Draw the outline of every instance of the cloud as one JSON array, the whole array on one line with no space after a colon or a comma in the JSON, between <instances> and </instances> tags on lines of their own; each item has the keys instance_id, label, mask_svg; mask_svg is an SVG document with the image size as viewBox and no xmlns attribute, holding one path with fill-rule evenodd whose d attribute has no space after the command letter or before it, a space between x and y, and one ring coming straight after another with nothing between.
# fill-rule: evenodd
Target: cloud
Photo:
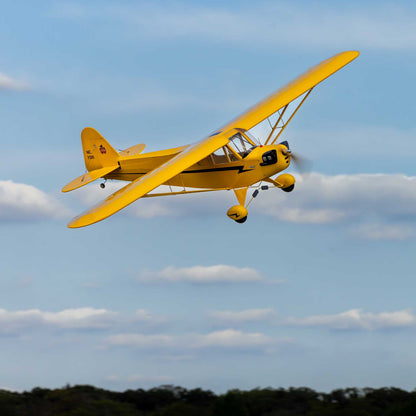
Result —
<instances>
[{"instance_id":1,"label":"cloud","mask_svg":"<svg viewBox=\"0 0 416 416\"><path fill-rule=\"evenodd\" d=\"M160 348L173 347L177 345L177 340L174 336L162 334L151 334L129 333L118 334L109 336L106 340L108 345L117 346L132 346L138 348Z\"/></svg>"},{"instance_id":2,"label":"cloud","mask_svg":"<svg viewBox=\"0 0 416 416\"><path fill-rule=\"evenodd\" d=\"M416 325L416 316L409 310L402 310L391 312L385 312L375 313L363 312L362 309L352 309L341 313L330 315L316 315L303 318L297 318L291 317L283 319L280 323L287 325L310 327L323 327L342 330L353 329L375 330L380 329L395 328L412 327Z\"/></svg>"},{"instance_id":3,"label":"cloud","mask_svg":"<svg viewBox=\"0 0 416 416\"><path fill-rule=\"evenodd\" d=\"M388 223L412 220L416 220L416 178L398 174L363 174L330 176L316 173L311 173L306 180L298 180L296 191L288 195L274 192L263 193L253 208L257 212L261 212L275 217L283 221L299 223L311 223L320 224L364 220L374 222L374 219Z\"/></svg>"},{"instance_id":4,"label":"cloud","mask_svg":"<svg viewBox=\"0 0 416 416\"><path fill-rule=\"evenodd\" d=\"M241 311L215 311L209 312L209 316L214 319L216 324L239 324L255 322L267 321L272 319L276 317L275 311L271 308L264 308L262 309L249 309Z\"/></svg>"},{"instance_id":5,"label":"cloud","mask_svg":"<svg viewBox=\"0 0 416 416\"><path fill-rule=\"evenodd\" d=\"M86 307L82 308L67 309L57 312L52 312L42 311L38 309L34 309L15 311L8 311L4 309L0 309L0 332L13 332L18 330L43 326L64 329L94 329L107 328L113 324L117 315L116 313L105 309L98 309Z\"/></svg>"},{"instance_id":6,"label":"cloud","mask_svg":"<svg viewBox=\"0 0 416 416\"><path fill-rule=\"evenodd\" d=\"M392 328L411 327L416 326L416 316L408 309L398 310L400 311L373 313L365 312L361 309L352 309L338 314L322 315L315 315L303 318L287 317L280 316L271 308L266 308L262 309L249 309L241 311L214 311L207 314L212 318L216 319L218 324L232 324L236 325L247 324L253 322L267 322L274 325L281 326L316 327L325 327L331 329L359 329L372 330Z\"/></svg>"},{"instance_id":7,"label":"cloud","mask_svg":"<svg viewBox=\"0 0 416 416\"><path fill-rule=\"evenodd\" d=\"M369 224L367 225L363 225L351 230L352 234L364 239L371 240L391 240L402 241L410 238L415 235L415 231L409 224L405 225L397 225L375 224Z\"/></svg>"},{"instance_id":8,"label":"cloud","mask_svg":"<svg viewBox=\"0 0 416 416\"><path fill-rule=\"evenodd\" d=\"M30 89L29 85L25 82L14 79L8 76L3 73L0 73L0 90L8 90L21 91L25 91Z\"/></svg>"},{"instance_id":9,"label":"cloud","mask_svg":"<svg viewBox=\"0 0 416 416\"><path fill-rule=\"evenodd\" d=\"M152 335L136 333L128 333L112 335L106 338L105 342L107 346L116 346L131 347L141 349L149 349L153 350L168 349L186 349L195 350L211 348L230 349L238 350L245 349L256 349L265 350L281 344L289 343L292 341L288 338L274 338L261 333L248 333L233 329L224 329L226 330L217 331L206 334L196 334L172 335L158 334Z\"/></svg>"},{"instance_id":10,"label":"cloud","mask_svg":"<svg viewBox=\"0 0 416 416\"><path fill-rule=\"evenodd\" d=\"M56 199L33 186L8 180L6 181L0 181L0 221L31 221L49 218L53 219L64 218L71 215L70 210L59 203Z\"/></svg>"},{"instance_id":11,"label":"cloud","mask_svg":"<svg viewBox=\"0 0 416 416\"><path fill-rule=\"evenodd\" d=\"M0 309L0 332L14 332L43 327L46 328L53 328L65 330L78 329L115 329L119 331L123 328L135 328L139 327L145 330L153 329L167 323L167 319L161 316L154 315L145 309L139 309L131 314L122 314L102 308L83 307L66 309L56 312L43 311L38 309L31 309L16 311L8 311L4 309Z\"/></svg>"},{"instance_id":12,"label":"cloud","mask_svg":"<svg viewBox=\"0 0 416 416\"><path fill-rule=\"evenodd\" d=\"M238 268L234 266L224 265L216 265L212 266L196 266L185 268L176 268L173 266L169 266L160 271L141 271L136 279L141 282L151 283L164 282L184 282L204 284L215 283L235 283L256 282L260 282L265 280L257 270L247 267Z\"/></svg>"},{"instance_id":13,"label":"cloud","mask_svg":"<svg viewBox=\"0 0 416 416\"><path fill-rule=\"evenodd\" d=\"M197 335L194 346L198 348L216 347L221 348L240 348L261 347L268 346L274 343L275 339L261 333L245 333L241 331L232 329L226 329L221 331L217 331L204 335Z\"/></svg>"},{"instance_id":14,"label":"cloud","mask_svg":"<svg viewBox=\"0 0 416 416\"><path fill-rule=\"evenodd\" d=\"M248 2L232 10L221 4L209 6L205 5L176 2L170 4L140 4L134 5L104 4L99 10L76 2L55 6L50 15L55 18L74 19L91 19L97 22L106 20L110 16L128 38L148 38L172 41L176 39L197 39L215 43L244 45L244 47L261 47L276 46L290 48L298 47L303 48L349 48L353 45L358 48L370 48L378 50L415 50L416 34L413 27L416 16L414 8L403 5L383 4L376 8L362 4L353 8L348 5L322 7L315 3L298 3L278 2L256 2L255 6Z\"/></svg>"},{"instance_id":15,"label":"cloud","mask_svg":"<svg viewBox=\"0 0 416 416\"><path fill-rule=\"evenodd\" d=\"M135 324L139 323L143 326L148 327L154 327L162 325L167 323L168 319L162 316L158 316L151 314L148 310L144 309L138 309L133 315L132 317L128 319L130 321Z\"/></svg>"}]
</instances>

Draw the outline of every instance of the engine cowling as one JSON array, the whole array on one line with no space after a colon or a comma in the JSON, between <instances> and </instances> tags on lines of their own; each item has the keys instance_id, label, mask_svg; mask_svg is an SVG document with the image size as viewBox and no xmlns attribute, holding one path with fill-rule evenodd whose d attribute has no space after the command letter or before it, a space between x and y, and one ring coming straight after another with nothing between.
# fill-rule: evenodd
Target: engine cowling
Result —
<instances>
[{"instance_id":1,"label":"engine cowling","mask_svg":"<svg viewBox=\"0 0 416 416\"><path fill-rule=\"evenodd\" d=\"M240 205L236 205L232 207L227 211L227 216L235 221L239 223L243 223L246 221L248 213L247 209L244 206Z\"/></svg>"}]
</instances>

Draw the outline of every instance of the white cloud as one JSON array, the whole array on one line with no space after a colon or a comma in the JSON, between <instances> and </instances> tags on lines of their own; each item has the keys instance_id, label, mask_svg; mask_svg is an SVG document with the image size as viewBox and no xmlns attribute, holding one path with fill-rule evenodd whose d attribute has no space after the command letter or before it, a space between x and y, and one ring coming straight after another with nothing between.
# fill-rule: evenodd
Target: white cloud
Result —
<instances>
[{"instance_id":1,"label":"white cloud","mask_svg":"<svg viewBox=\"0 0 416 416\"><path fill-rule=\"evenodd\" d=\"M363 312L362 309L353 309L338 314L328 315L317 315L304 318L296 318L292 317L286 318L281 321L284 324L289 325L311 327L325 327L333 329L362 329L371 330L391 328L396 328L416 326L416 316L409 310L402 310L391 312L385 312L375 313Z\"/></svg>"},{"instance_id":2,"label":"white cloud","mask_svg":"<svg viewBox=\"0 0 416 416\"><path fill-rule=\"evenodd\" d=\"M281 192L269 191L261 194L252 209L257 213L268 214L281 220L290 222L323 224L343 221L362 220L373 223L375 218L380 223L391 223L416 219L416 178L398 174L362 174L329 176L312 172L305 180L299 180L295 192L286 195Z\"/></svg>"},{"instance_id":3,"label":"white cloud","mask_svg":"<svg viewBox=\"0 0 416 416\"><path fill-rule=\"evenodd\" d=\"M352 234L365 239L372 240L393 240L400 241L408 239L414 236L415 232L412 226L408 224L406 225L367 224L369 225L363 225L351 230Z\"/></svg>"},{"instance_id":4,"label":"white cloud","mask_svg":"<svg viewBox=\"0 0 416 416\"><path fill-rule=\"evenodd\" d=\"M218 311L210 312L209 316L217 320L217 323L224 324L245 324L253 322L266 322L280 326L319 327L325 327L331 329L359 329L372 330L392 328L411 327L416 326L416 317L411 310L406 309L390 312L383 312L377 313L365 312L361 309L352 309L338 314L320 315L313 315L302 318L288 317L281 317L271 308L266 308L262 309L250 309L236 312L232 311ZM227 330L214 333L211 337L215 339L217 335L221 336L238 338L238 334L235 330L233 333Z\"/></svg>"},{"instance_id":5,"label":"white cloud","mask_svg":"<svg viewBox=\"0 0 416 416\"><path fill-rule=\"evenodd\" d=\"M257 270L247 267L239 268L234 266L224 265L216 265L212 266L196 266L185 268L176 268L171 265L160 271L143 271L138 274L137 281L153 283L161 282L184 282L205 284L212 283L232 283L255 282L259 282L265 280Z\"/></svg>"},{"instance_id":6,"label":"white cloud","mask_svg":"<svg viewBox=\"0 0 416 416\"><path fill-rule=\"evenodd\" d=\"M106 328L112 325L116 318L117 313L104 309L98 309L86 307L82 308L67 309L57 312L52 312L42 311L38 309L32 309L16 311L8 311L4 309L0 309L0 332L11 332L27 328L32 328L42 326L48 326L63 329L91 329Z\"/></svg>"},{"instance_id":7,"label":"white cloud","mask_svg":"<svg viewBox=\"0 0 416 416\"><path fill-rule=\"evenodd\" d=\"M40 190L33 186L8 180L6 181L0 181L0 221L26 221L50 218L54 219L68 217L71 215L70 210L62 205L53 197Z\"/></svg>"},{"instance_id":8,"label":"white cloud","mask_svg":"<svg viewBox=\"0 0 416 416\"><path fill-rule=\"evenodd\" d=\"M8 76L3 73L0 73L0 90L5 89L3 90L8 90L23 91L28 90L30 85L25 82L14 79Z\"/></svg>"},{"instance_id":9,"label":"white cloud","mask_svg":"<svg viewBox=\"0 0 416 416\"><path fill-rule=\"evenodd\" d=\"M340 49L341 48L370 48L384 50L415 50L416 34L413 27L416 14L413 8L402 5L380 5L377 9L366 5L351 7L345 4L340 7L321 7L316 3L258 2L253 5L248 3L232 10L223 5L200 5L186 3L186 7L180 2L167 5L150 4L126 5L115 4L104 5L99 10L76 3L56 6L50 15L59 18L101 20L109 16L115 21L122 24L122 30L128 38L144 37L163 40L182 39L198 39L218 43L242 44L246 47L273 46L312 48L323 47Z\"/></svg>"},{"instance_id":10,"label":"white cloud","mask_svg":"<svg viewBox=\"0 0 416 416\"><path fill-rule=\"evenodd\" d=\"M213 311L209 313L209 316L214 319L216 324L238 324L254 322L266 321L273 318L277 315L272 308L262 308L257 309L249 309L241 311Z\"/></svg>"},{"instance_id":11,"label":"white cloud","mask_svg":"<svg viewBox=\"0 0 416 416\"><path fill-rule=\"evenodd\" d=\"M261 333L245 333L241 331L232 329L225 329L227 330L217 331L204 335L197 335L194 346L198 348L214 347L223 348L239 348L262 347L270 345L274 343L275 339Z\"/></svg>"},{"instance_id":12,"label":"white cloud","mask_svg":"<svg viewBox=\"0 0 416 416\"><path fill-rule=\"evenodd\" d=\"M102 308L83 307L66 309L56 312L44 311L37 309L31 309L15 311L8 311L4 309L0 309L0 332L21 332L25 330L42 327L49 328L55 328L64 330L68 329L115 329L119 331L123 328L135 328L139 327L146 330L157 327L167 322L166 318L151 314L147 309L139 309L131 314L123 314Z\"/></svg>"},{"instance_id":13,"label":"white cloud","mask_svg":"<svg viewBox=\"0 0 416 416\"><path fill-rule=\"evenodd\" d=\"M145 326L150 327L154 327L159 326L164 324L168 322L167 318L166 318L162 316L158 316L151 314L148 310L144 309L138 309L133 315L131 321L134 323L139 323Z\"/></svg>"},{"instance_id":14,"label":"white cloud","mask_svg":"<svg viewBox=\"0 0 416 416\"><path fill-rule=\"evenodd\" d=\"M122 333L120 334L112 335L107 338L106 341L108 345L117 346L132 346L138 348L161 348L172 347L176 346L177 342L176 338L174 336L162 334L151 334L129 333Z\"/></svg>"},{"instance_id":15,"label":"white cloud","mask_svg":"<svg viewBox=\"0 0 416 416\"><path fill-rule=\"evenodd\" d=\"M194 350L210 348L235 349L256 349L267 350L278 345L291 342L290 338L274 338L261 333L246 333L238 330L230 329L217 331L206 334L196 334L172 335L158 334L152 335L136 333L128 333L112 335L106 338L105 343L109 346L117 346L132 347L140 349L182 349L189 349Z\"/></svg>"}]
</instances>

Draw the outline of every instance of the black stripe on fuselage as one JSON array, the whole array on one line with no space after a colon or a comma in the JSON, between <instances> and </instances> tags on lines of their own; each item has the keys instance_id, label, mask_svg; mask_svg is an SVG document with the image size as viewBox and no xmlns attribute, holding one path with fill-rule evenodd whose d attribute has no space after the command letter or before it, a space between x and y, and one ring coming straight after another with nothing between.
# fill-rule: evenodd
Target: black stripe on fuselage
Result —
<instances>
[{"instance_id":1,"label":"black stripe on fuselage","mask_svg":"<svg viewBox=\"0 0 416 416\"><path fill-rule=\"evenodd\" d=\"M237 170L239 174L240 173L248 172L249 171L254 170L253 168L249 169L244 169L244 166L232 166L230 167L225 167L206 169L190 170L181 172L180 174L199 173L217 172L222 171L230 171ZM151 172L151 171L147 172L118 172L117 175L144 175Z\"/></svg>"},{"instance_id":2,"label":"black stripe on fuselage","mask_svg":"<svg viewBox=\"0 0 416 416\"><path fill-rule=\"evenodd\" d=\"M209 169L205 169L191 170L181 172L183 173L204 173L209 172L228 171L237 170L239 174L240 173L247 172L255 169L251 168L252 169L244 169L244 166L232 166L230 167L225 167Z\"/></svg>"}]
</instances>

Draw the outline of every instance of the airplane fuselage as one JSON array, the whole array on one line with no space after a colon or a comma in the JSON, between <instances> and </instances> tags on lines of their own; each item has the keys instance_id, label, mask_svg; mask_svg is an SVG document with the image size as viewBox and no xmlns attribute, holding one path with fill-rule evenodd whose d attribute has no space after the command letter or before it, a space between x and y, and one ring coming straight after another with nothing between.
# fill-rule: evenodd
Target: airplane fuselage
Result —
<instances>
[{"instance_id":1,"label":"airplane fuselage","mask_svg":"<svg viewBox=\"0 0 416 416\"><path fill-rule=\"evenodd\" d=\"M230 162L229 157L210 155L169 180L165 185L195 188L224 189L222 188L232 189L246 187L270 177L287 168L290 163L290 157L281 153L288 148L282 144L255 146L246 156ZM119 162L120 168L105 176L106 179L132 181L165 163L187 147L170 149L120 158Z\"/></svg>"}]
</instances>

